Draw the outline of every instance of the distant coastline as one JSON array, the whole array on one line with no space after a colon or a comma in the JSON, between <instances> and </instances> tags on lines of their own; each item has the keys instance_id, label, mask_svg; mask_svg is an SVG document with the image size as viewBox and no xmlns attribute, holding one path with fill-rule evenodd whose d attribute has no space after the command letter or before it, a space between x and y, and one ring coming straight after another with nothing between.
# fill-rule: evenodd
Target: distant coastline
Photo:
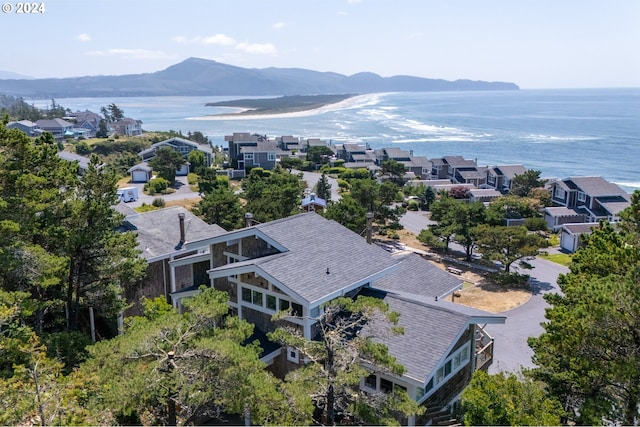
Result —
<instances>
[{"instance_id":1,"label":"distant coastline","mask_svg":"<svg viewBox=\"0 0 640 427\"><path fill-rule=\"evenodd\" d=\"M196 120L237 120L263 118L301 117L314 115L329 111L345 108L355 104L357 100L368 95L338 94L332 95L310 95L284 96L275 98L243 99L224 101L204 104L207 106L236 108L240 111L209 115L192 118Z\"/></svg>"}]
</instances>

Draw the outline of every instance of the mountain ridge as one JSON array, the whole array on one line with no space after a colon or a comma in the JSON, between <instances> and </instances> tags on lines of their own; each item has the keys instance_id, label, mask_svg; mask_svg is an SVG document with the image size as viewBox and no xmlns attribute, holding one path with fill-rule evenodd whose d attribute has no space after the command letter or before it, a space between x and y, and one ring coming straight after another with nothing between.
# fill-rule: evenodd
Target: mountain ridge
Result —
<instances>
[{"instance_id":1,"label":"mountain ridge","mask_svg":"<svg viewBox=\"0 0 640 427\"><path fill-rule=\"evenodd\" d=\"M404 75L386 77L370 72L361 72L348 76L333 72L322 72L299 68L244 68L205 59L192 57L159 71L149 73L101 76L87 76L63 78L29 79L0 79L0 93L20 97L43 98L59 97L152 96L273 96L348 93L364 93L406 91L510 90L518 90L519 86L510 82L496 82L461 80L452 81Z\"/></svg>"}]
</instances>

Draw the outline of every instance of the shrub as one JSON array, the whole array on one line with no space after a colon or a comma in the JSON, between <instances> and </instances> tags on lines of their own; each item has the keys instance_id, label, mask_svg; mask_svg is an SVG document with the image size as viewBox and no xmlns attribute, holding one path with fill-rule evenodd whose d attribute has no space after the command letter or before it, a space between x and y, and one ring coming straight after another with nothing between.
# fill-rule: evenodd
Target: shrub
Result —
<instances>
[{"instance_id":1,"label":"shrub","mask_svg":"<svg viewBox=\"0 0 640 427\"><path fill-rule=\"evenodd\" d=\"M198 182L198 176L196 173L190 172L187 177L187 181L189 185L196 185Z\"/></svg>"},{"instance_id":2,"label":"shrub","mask_svg":"<svg viewBox=\"0 0 640 427\"><path fill-rule=\"evenodd\" d=\"M165 192L169 186L169 181L163 178L156 178L151 180L145 185L145 189L152 195Z\"/></svg>"},{"instance_id":3,"label":"shrub","mask_svg":"<svg viewBox=\"0 0 640 427\"><path fill-rule=\"evenodd\" d=\"M407 209L413 211L418 211L419 207L419 202L416 200L412 200L414 199L410 200L409 201L407 205Z\"/></svg>"},{"instance_id":4,"label":"shrub","mask_svg":"<svg viewBox=\"0 0 640 427\"><path fill-rule=\"evenodd\" d=\"M346 180L342 179L338 179L337 181L339 189L343 190L344 191L348 191L350 187L349 183Z\"/></svg>"},{"instance_id":5,"label":"shrub","mask_svg":"<svg viewBox=\"0 0 640 427\"><path fill-rule=\"evenodd\" d=\"M152 206L159 208L163 208L165 205L166 204L164 199L162 198L154 198L153 203L152 201Z\"/></svg>"},{"instance_id":6,"label":"shrub","mask_svg":"<svg viewBox=\"0 0 640 427\"><path fill-rule=\"evenodd\" d=\"M91 153L91 148L86 141L79 141L76 145L75 149L77 154L82 155L87 155Z\"/></svg>"},{"instance_id":7,"label":"shrub","mask_svg":"<svg viewBox=\"0 0 640 427\"><path fill-rule=\"evenodd\" d=\"M530 231L545 231L547 230L547 226L546 222L543 218L539 217L536 217L532 218L526 218L523 225Z\"/></svg>"}]
</instances>

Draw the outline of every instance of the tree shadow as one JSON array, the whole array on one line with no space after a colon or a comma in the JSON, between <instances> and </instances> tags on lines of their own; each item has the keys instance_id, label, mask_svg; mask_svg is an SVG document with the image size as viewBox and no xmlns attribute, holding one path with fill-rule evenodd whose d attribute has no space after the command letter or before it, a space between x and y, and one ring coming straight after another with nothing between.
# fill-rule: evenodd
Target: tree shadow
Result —
<instances>
[{"instance_id":1,"label":"tree shadow","mask_svg":"<svg viewBox=\"0 0 640 427\"><path fill-rule=\"evenodd\" d=\"M555 284L550 283L546 281L540 281L535 278L530 278L529 282L531 289L533 295L539 295L547 293L556 290Z\"/></svg>"}]
</instances>

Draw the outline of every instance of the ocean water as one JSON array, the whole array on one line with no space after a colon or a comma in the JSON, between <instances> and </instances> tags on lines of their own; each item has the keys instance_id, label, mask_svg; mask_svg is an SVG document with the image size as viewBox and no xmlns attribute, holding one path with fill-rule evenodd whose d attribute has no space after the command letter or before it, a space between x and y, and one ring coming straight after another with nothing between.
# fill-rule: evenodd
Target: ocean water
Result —
<instances>
[{"instance_id":1,"label":"ocean water","mask_svg":"<svg viewBox=\"0 0 640 427\"><path fill-rule=\"evenodd\" d=\"M287 135L324 139L333 143L356 142L375 148L394 146L431 158L454 154L477 160L478 165L522 164L527 168L541 170L543 177L600 176L621 186L630 192L640 188L640 88L627 89L589 89L451 92L379 93L359 96L335 106L297 116L223 119L205 117L230 111L225 108L203 106L207 102L226 100L231 97L142 97L120 98L76 98L56 99L57 103L74 111L88 109L99 113L101 107L115 102L127 116L142 120L144 130L201 131L216 145L226 145L223 137L237 131L265 134L271 137ZM30 101L39 106L46 106L51 100Z\"/></svg>"}]
</instances>

